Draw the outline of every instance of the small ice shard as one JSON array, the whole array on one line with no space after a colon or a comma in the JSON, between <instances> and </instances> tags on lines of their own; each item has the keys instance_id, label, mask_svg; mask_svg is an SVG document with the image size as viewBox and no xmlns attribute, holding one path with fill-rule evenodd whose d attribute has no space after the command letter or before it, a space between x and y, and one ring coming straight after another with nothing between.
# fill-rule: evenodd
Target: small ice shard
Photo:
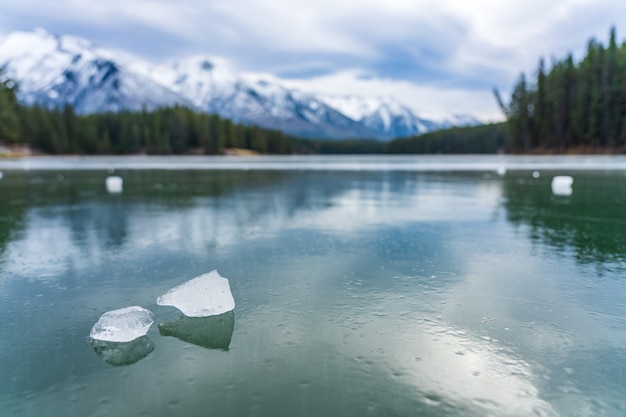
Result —
<instances>
[{"instance_id":1,"label":"small ice shard","mask_svg":"<svg viewBox=\"0 0 626 417\"><path fill-rule=\"evenodd\" d=\"M142 336L129 342L114 342L97 340L93 340L91 343L94 350L104 361L114 366L124 366L133 364L141 360L154 350L155 346L153 342L146 336Z\"/></svg>"},{"instance_id":2,"label":"small ice shard","mask_svg":"<svg viewBox=\"0 0 626 417\"><path fill-rule=\"evenodd\" d=\"M90 333L90 337L95 340L114 342L129 342L142 336L146 335L154 320L153 313L139 306L132 306L107 312L102 315L92 328Z\"/></svg>"},{"instance_id":3,"label":"small ice shard","mask_svg":"<svg viewBox=\"0 0 626 417\"><path fill-rule=\"evenodd\" d=\"M538 171L533 171L532 176L533 178L538 179L540 176L540 172Z\"/></svg>"},{"instance_id":4,"label":"small ice shard","mask_svg":"<svg viewBox=\"0 0 626 417\"><path fill-rule=\"evenodd\" d=\"M123 189L123 180L121 177L117 176L110 176L106 178L106 188L109 193L121 193Z\"/></svg>"},{"instance_id":5,"label":"small ice shard","mask_svg":"<svg viewBox=\"0 0 626 417\"><path fill-rule=\"evenodd\" d=\"M182 315L178 318L168 322L158 324L159 333L163 336L172 336L186 342L210 349L228 350L233 335L235 318L232 310L223 314L206 317L189 317Z\"/></svg>"},{"instance_id":6,"label":"small ice shard","mask_svg":"<svg viewBox=\"0 0 626 417\"><path fill-rule=\"evenodd\" d=\"M572 190L573 178L570 176L555 176L552 180L551 185L552 191L554 195L568 196L572 194Z\"/></svg>"},{"instance_id":7,"label":"small ice shard","mask_svg":"<svg viewBox=\"0 0 626 417\"><path fill-rule=\"evenodd\" d=\"M184 314L189 317L204 317L222 314L234 309L235 303L230 288L228 279L221 277L216 270L199 276L171 289L165 294L157 298L157 305L172 306L177 308Z\"/></svg>"},{"instance_id":8,"label":"small ice shard","mask_svg":"<svg viewBox=\"0 0 626 417\"><path fill-rule=\"evenodd\" d=\"M499 166L498 166L496 171L499 176L504 176L506 174L507 170L505 166L501 165Z\"/></svg>"}]
</instances>

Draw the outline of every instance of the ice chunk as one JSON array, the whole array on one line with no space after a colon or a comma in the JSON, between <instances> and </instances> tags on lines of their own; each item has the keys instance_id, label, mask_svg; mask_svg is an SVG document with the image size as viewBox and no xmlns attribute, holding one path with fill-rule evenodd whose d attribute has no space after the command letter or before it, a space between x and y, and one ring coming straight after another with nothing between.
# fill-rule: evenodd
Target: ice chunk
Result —
<instances>
[{"instance_id":1,"label":"ice chunk","mask_svg":"<svg viewBox=\"0 0 626 417\"><path fill-rule=\"evenodd\" d=\"M92 340L92 346L95 352L106 362L114 366L124 366L133 364L141 360L154 350L155 346L153 342L146 336L142 336L129 342L115 342L96 340Z\"/></svg>"},{"instance_id":2,"label":"ice chunk","mask_svg":"<svg viewBox=\"0 0 626 417\"><path fill-rule=\"evenodd\" d=\"M95 340L115 342L128 342L145 335L148 331L154 320L153 313L139 306L133 306L111 311L104 313L91 329L90 337Z\"/></svg>"},{"instance_id":3,"label":"ice chunk","mask_svg":"<svg viewBox=\"0 0 626 417\"><path fill-rule=\"evenodd\" d=\"M532 176L534 176L532 177L536 179L540 178L540 172L538 171L533 171Z\"/></svg>"},{"instance_id":4,"label":"ice chunk","mask_svg":"<svg viewBox=\"0 0 626 417\"><path fill-rule=\"evenodd\" d=\"M228 279L221 277L216 270L199 276L171 289L165 294L157 298L157 304L165 306L172 306L177 308L184 314L189 317L203 317L217 315L233 310L235 306L235 303L230 288Z\"/></svg>"},{"instance_id":5,"label":"ice chunk","mask_svg":"<svg viewBox=\"0 0 626 417\"><path fill-rule=\"evenodd\" d=\"M189 317L182 315L177 319L164 323L160 323L158 327L159 331L162 336L173 336L183 341L207 348L214 349L228 350L233 335L235 318L233 310L223 314L207 317Z\"/></svg>"},{"instance_id":6,"label":"ice chunk","mask_svg":"<svg viewBox=\"0 0 626 417\"><path fill-rule=\"evenodd\" d=\"M123 189L123 180L121 177L117 176L110 176L106 178L106 188L109 193L121 193Z\"/></svg>"},{"instance_id":7,"label":"ice chunk","mask_svg":"<svg viewBox=\"0 0 626 417\"><path fill-rule=\"evenodd\" d=\"M501 165L499 166L498 166L496 171L499 176L504 176L506 174L507 170L505 166Z\"/></svg>"},{"instance_id":8,"label":"ice chunk","mask_svg":"<svg viewBox=\"0 0 626 417\"><path fill-rule=\"evenodd\" d=\"M553 194L557 195L568 196L572 194L572 190L573 178L570 176L556 176L552 179L551 186Z\"/></svg>"}]
</instances>

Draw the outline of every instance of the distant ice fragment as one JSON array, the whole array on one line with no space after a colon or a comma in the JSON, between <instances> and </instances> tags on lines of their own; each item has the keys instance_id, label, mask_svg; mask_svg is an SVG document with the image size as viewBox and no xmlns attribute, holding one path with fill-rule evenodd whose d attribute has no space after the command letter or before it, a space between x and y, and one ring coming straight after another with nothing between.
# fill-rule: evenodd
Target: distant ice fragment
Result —
<instances>
[{"instance_id":1,"label":"distant ice fragment","mask_svg":"<svg viewBox=\"0 0 626 417\"><path fill-rule=\"evenodd\" d=\"M533 178L537 179L538 178L540 177L540 172L538 171L534 171L532 174Z\"/></svg>"},{"instance_id":2,"label":"distant ice fragment","mask_svg":"<svg viewBox=\"0 0 626 417\"><path fill-rule=\"evenodd\" d=\"M552 191L554 195L568 196L572 194L572 190L573 178L570 176L555 176L552 180L551 185Z\"/></svg>"},{"instance_id":3,"label":"distant ice fragment","mask_svg":"<svg viewBox=\"0 0 626 417\"><path fill-rule=\"evenodd\" d=\"M145 335L154 321L153 313L139 306L132 306L107 312L102 315L92 328L90 333L90 337L95 340L114 342L129 342L140 337Z\"/></svg>"},{"instance_id":4,"label":"distant ice fragment","mask_svg":"<svg viewBox=\"0 0 626 417\"><path fill-rule=\"evenodd\" d=\"M157 305L172 306L177 308L185 315L189 317L204 317L222 314L234 309L235 303L230 288L228 279L221 277L216 270L199 276L171 289L165 294L157 298Z\"/></svg>"},{"instance_id":5,"label":"distant ice fragment","mask_svg":"<svg viewBox=\"0 0 626 417\"><path fill-rule=\"evenodd\" d=\"M496 171L499 176L504 176L506 174L507 170L505 166L501 165L502 166L498 166Z\"/></svg>"},{"instance_id":6,"label":"distant ice fragment","mask_svg":"<svg viewBox=\"0 0 626 417\"><path fill-rule=\"evenodd\" d=\"M123 189L123 180L121 177L117 176L110 176L106 178L106 187L108 192L111 193L121 193Z\"/></svg>"}]
</instances>

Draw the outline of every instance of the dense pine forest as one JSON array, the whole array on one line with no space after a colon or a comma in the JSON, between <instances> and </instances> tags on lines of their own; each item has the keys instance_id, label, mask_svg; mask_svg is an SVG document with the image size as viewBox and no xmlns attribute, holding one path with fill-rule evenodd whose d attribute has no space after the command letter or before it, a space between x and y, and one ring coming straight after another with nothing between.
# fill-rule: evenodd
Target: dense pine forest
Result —
<instances>
[{"instance_id":1,"label":"dense pine forest","mask_svg":"<svg viewBox=\"0 0 626 417\"><path fill-rule=\"evenodd\" d=\"M397 139L388 143L386 147L386 152L396 154L489 154L503 152L507 149L508 134L506 122L467 127L456 127L427 133L414 137Z\"/></svg>"},{"instance_id":2,"label":"dense pine forest","mask_svg":"<svg viewBox=\"0 0 626 417\"><path fill-rule=\"evenodd\" d=\"M496 89L496 98L507 117L510 136L509 150L513 152L564 152L569 151L592 152L626 152L626 42L617 45L615 28L611 28L607 47L593 38L588 43L585 56L577 63L570 53L565 59L554 60L549 71L541 58L535 78L529 81L523 73L515 85L509 105L505 105Z\"/></svg>"},{"instance_id":3,"label":"dense pine forest","mask_svg":"<svg viewBox=\"0 0 626 417\"><path fill-rule=\"evenodd\" d=\"M229 148L245 148L261 153L286 154L294 152L295 141L281 132L240 125L214 115L198 113L183 107L164 108L153 111L109 113L77 116L69 106L62 109L49 109L38 106L22 106L18 104L15 95L15 88L9 80L0 84L0 142L11 143L26 143L36 149L49 154L129 154L136 153L159 154L178 154L191 153L218 154Z\"/></svg>"}]
</instances>

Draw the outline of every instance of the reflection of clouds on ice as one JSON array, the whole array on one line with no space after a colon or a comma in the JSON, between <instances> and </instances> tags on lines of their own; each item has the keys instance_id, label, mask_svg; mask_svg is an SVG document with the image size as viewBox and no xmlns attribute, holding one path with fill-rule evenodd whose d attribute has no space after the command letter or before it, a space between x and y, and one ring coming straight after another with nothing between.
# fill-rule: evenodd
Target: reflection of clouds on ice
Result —
<instances>
[{"instance_id":1,"label":"reflection of clouds on ice","mask_svg":"<svg viewBox=\"0 0 626 417\"><path fill-rule=\"evenodd\" d=\"M309 180L316 185L310 189L301 186L298 177L285 183L269 184L258 190L250 190L244 194L235 193L218 199L200 198L190 207L172 209L161 205L92 203L79 207L77 211L32 209L26 219L26 225L19 238L10 241L4 254L5 262L4 269L7 273L27 276L31 279L49 279L69 269L80 271L112 261L117 257L135 256L143 250L159 247L201 256L209 250L221 250L245 240L265 238L285 229L310 228L339 232L356 231L379 224L391 225L414 221L469 220L484 218L491 207L495 207L500 194L500 183L468 180L460 184L442 179L431 182L407 173L407 179L400 188L392 189L390 185L398 180L389 178L384 181L370 181L359 177L340 181L326 178ZM117 250L110 252L110 245L115 245Z\"/></svg>"},{"instance_id":2,"label":"reflection of clouds on ice","mask_svg":"<svg viewBox=\"0 0 626 417\"><path fill-rule=\"evenodd\" d=\"M595 393L589 393L589 377L593 372L573 373L573 369L585 364L589 366L599 360L595 353L588 353L589 357L575 359L583 352L595 352L599 348L606 350L604 360L622 350L624 345L623 317L606 316L597 312L581 298L575 296L574 288L583 287L586 293L594 291L584 281L588 278L578 265L574 270L569 262L561 258L529 257L527 252L531 250L526 240L514 242L508 238L500 242L494 242L495 247L501 244L499 253L479 253L467 259L465 277L447 288L441 315L450 323L477 337L487 337L506 347L511 355L523 355L539 377L534 379L541 398L549 398L553 408L563 415L606 415L606 408L611 406L606 399L619 398L621 394L611 392L621 378L611 381L606 374L592 385L599 387ZM465 251L456 243L452 243L451 251ZM607 299L603 294L595 293L596 299Z\"/></svg>"},{"instance_id":3,"label":"reflection of clouds on ice","mask_svg":"<svg viewBox=\"0 0 626 417\"><path fill-rule=\"evenodd\" d=\"M341 347L339 357L325 356L327 361L338 361L346 372L377 380L383 379L396 392L404 392L419 402L437 407L447 404L462 410L472 410L466 415L517 416L535 415L554 416L559 415L544 398L542 366L527 361L525 355L493 337L481 335L481 321L472 326L457 325L447 319L447 306L455 300L448 300L448 287L439 279L412 278L398 279L391 271L369 272L379 278L374 281L362 281L357 274L351 275L364 262L362 257L354 255L337 259L324 256L310 261L311 265L323 264L332 274L311 273L295 281L289 278L299 263L295 261L293 268L283 264L283 280L277 281L269 303L258 306L256 310L244 309L238 328L239 333L252 333L252 338L264 336L277 341L273 357L288 356L293 349L309 349L321 340L327 340ZM264 317L262 323L255 317Z\"/></svg>"},{"instance_id":4,"label":"reflection of clouds on ice","mask_svg":"<svg viewBox=\"0 0 626 417\"><path fill-rule=\"evenodd\" d=\"M332 198L325 209L318 209L305 215L291 219L290 227L314 227L339 231L356 231L364 227L380 224L400 224L404 222L439 221L467 221L483 219L490 214L490 208L497 206L497 201L501 194L498 183L471 184L461 188L444 183L429 184L417 182L410 189L399 192L390 192L384 189L379 190L353 189Z\"/></svg>"},{"instance_id":5,"label":"reflection of clouds on ice","mask_svg":"<svg viewBox=\"0 0 626 417\"><path fill-rule=\"evenodd\" d=\"M516 357L513 352L508 352L494 339L476 337L469 332L451 327L442 322L432 323L425 325L416 324L409 331L413 340L408 339L402 349L392 349L389 353L389 365L409 383L413 384L421 391L429 392L476 409L485 409L486 415L509 416L535 415L550 416L557 415L549 403L543 400L538 387L541 383L541 376L534 373L532 367L525 361ZM356 344L354 350L360 349L361 344ZM364 328L364 333L371 334L370 330ZM415 361L416 355L421 360Z\"/></svg>"},{"instance_id":6,"label":"reflection of clouds on ice","mask_svg":"<svg viewBox=\"0 0 626 417\"><path fill-rule=\"evenodd\" d=\"M102 243L93 229L88 231L78 242L73 235L65 217L68 213L66 212L58 216L45 215L37 210L32 210L25 219L26 227L20 233L18 238L12 240L4 253L5 263L3 267L8 276L15 275L23 276L30 280L46 280L68 270L80 270L99 263L103 254Z\"/></svg>"}]
</instances>

